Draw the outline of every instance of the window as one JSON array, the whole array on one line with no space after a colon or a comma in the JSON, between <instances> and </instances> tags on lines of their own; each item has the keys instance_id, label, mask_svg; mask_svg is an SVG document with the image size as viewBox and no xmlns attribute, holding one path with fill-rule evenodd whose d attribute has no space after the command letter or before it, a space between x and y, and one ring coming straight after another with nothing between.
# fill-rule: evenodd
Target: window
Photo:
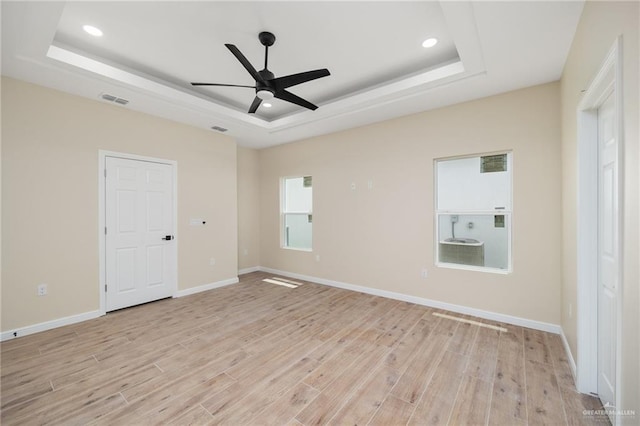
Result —
<instances>
[{"instance_id":1,"label":"window","mask_svg":"<svg viewBox=\"0 0 640 426\"><path fill-rule=\"evenodd\" d=\"M435 161L436 185L436 251L436 262L437 266L498 272L511 272L512 174L511 152L487 155L448 159L440 159Z\"/></svg>"},{"instance_id":2,"label":"window","mask_svg":"<svg viewBox=\"0 0 640 426\"><path fill-rule=\"evenodd\" d=\"M282 233L281 235L282 247L310 251L312 248L312 176L299 177L283 178L281 182L281 225Z\"/></svg>"}]
</instances>

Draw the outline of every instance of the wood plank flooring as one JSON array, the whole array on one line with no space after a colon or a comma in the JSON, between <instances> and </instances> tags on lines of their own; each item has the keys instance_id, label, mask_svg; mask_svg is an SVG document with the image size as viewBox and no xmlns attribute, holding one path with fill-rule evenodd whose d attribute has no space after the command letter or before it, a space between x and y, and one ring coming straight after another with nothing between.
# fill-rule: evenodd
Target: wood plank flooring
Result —
<instances>
[{"instance_id":1,"label":"wood plank flooring","mask_svg":"<svg viewBox=\"0 0 640 426\"><path fill-rule=\"evenodd\" d=\"M559 336L378 297L305 282L295 289L262 282L273 275L256 272L242 276L238 284L178 299L169 299L115 312L97 319L1 343L1 421L2 425L63 424L134 425L138 424L321 425L466 425L607 424L606 419L583 415L583 411L602 408L598 399L576 393L569 364ZM506 332L435 316L435 311L506 328Z\"/></svg>"}]
</instances>

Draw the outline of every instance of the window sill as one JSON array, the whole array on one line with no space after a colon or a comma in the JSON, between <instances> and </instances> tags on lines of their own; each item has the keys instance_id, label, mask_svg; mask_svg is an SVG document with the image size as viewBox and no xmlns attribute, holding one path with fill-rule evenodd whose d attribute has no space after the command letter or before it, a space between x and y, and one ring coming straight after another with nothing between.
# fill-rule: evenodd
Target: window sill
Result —
<instances>
[{"instance_id":1,"label":"window sill","mask_svg":"<svg viewBox=\"0 0 640 426\"><path fill-rule=\"evenodd\" d=\"M281 246L281 249L295 251L308 252L310 253L314 251L311 249L299 248L291 247Z\"/></svg>"},{"instance_id":2,"label":"window sill","mask_svg":"<svg viewBox=\"0 0 640 426\"><path fill-rule=\"evenodd\" d=\"M512 269L502 269L469 265L450 263L446 263L436 262L436 267L448 269L454 269L459 270L481 272L490 273L503 275L507 275L512 273Z\"/></svg>"}]
</instances>

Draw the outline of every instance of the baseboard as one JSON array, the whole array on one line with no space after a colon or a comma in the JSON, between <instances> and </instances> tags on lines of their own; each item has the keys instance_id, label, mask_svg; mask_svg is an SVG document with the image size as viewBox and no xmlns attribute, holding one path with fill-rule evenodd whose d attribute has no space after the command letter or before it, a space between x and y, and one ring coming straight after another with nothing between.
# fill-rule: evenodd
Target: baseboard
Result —
<instances>
[{"instance_id":1,"label":"baseboard","mask_svg":"<svg viewBox=\"0 0 640 426\"><path fill-rule=\"evenodd\" d=\"M246 268L238 270L238 275L242 275L254 272L260 271L260 267L259 266L255 266L255 267Z\"/></svg>"},{"instance_id":2,"label":"baseboard","mask_svg":"<svg viewBox=\"0 0 640 426\"><path fill-rule=\"evenodd\" d=\"M404 294L400 293L377 289L310 276L264 267L259 267L259 270L274 274L344 289L408 302L430 307L432 307L486 319L543 331L550 332L556 334L561 334L562 330L559 325L503 314L468 307Z\"/></svg>"},{"instance_id":3,"label":"baseboard","mask_svg":"<svg viewBox=\"0 0 640 426\"><path fill-rule=\"evenodd\" d=\"M89 320L105 315L99 311L92 311L84 313L57 319L7 331L0 333L0 341L4 341L48 330ZM182 297L217 288L237 283L240 280L237 277L213 283L190 288L176 292L175 297Z\"/></svg>"},{"instance_id":4,"label":"baseboard","mask_svg":"<svg viewBox=\"0 0 640 426\"><path fill-rule=\"evenodd\" d=\"M424 298L346 283L264 267L254 267L241 270L239 274L261 271L339 288L388 298L446 310L501 322L549 332L561 335L564 347L567 353L574 376L576 372L576 365L564 334L562 328L558 325L517 317ZM0 333L0 341L3 341L96 318L102 315L99 310L84 313L15 329ZM177 291L173 297L182 297L225 286L238 283L240 279L236 277L225 280Z\"/></svg>"},{"instance_id":5,"label":"baseboard","mask_svg":"<svg viewBox=\"0 0 640 426\"><path fill-rule=\"evenodd\" d=\"M198 286L182 290L177 291L174 295L176 298L190 295L217 288L223 287L229 285L238 283L239 281L238 277L232 278L212 283Z\"/></svg>"},{"instance_id":6,"label":"baseboard","mask_svg":"<svg viewBox=\"0 0 640 426\"><path fill-rule=\"evenodd\" d=\"M569 362L572 372L575 384L576 382L577 384L576 375L577 367L567 339L563 331L562 328L560 334L564 349L568 358Z\"/></svg>"},{"instance_id":7,"label":"baseboard","mask_svg":"<svg viewBox=\"0 0 640 426\"><path fill-rule=\"evenodd\" d=\"M0 333L0 341L4 341L44 331L89 320L94 319L103 315L100 311L92 311L84 313L70 316L53 320L19 328Z\"/></svg>"}]
</instances>

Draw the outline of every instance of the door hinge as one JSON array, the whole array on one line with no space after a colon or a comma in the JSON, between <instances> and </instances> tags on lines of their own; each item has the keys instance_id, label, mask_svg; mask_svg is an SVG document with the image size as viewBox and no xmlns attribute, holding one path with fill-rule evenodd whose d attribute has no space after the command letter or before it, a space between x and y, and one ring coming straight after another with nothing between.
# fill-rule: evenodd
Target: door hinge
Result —
<instances>
[{"instance_id":1,"label":"door hinge","mask_svg":"<svg viewBox=\"0 0 640 426\"><path fill-rule=\"evenodd\" d=\"M103 291L107 292L107 284L105 284L105 290Z\"/></svg>"},{"instance_id":2,"label":"door hinge","mask_svg":"<svg viewBox=\"0 0 640 426\"><path fill-rule=\"evenodd\" d=\"M104 169L104 176L106 179L107 175L107 169Z\"/></svg>"},{"instance_id":3,"label":"door hinge","mask_svg":"<svg viewBox=\"0 0 640 426\"><path fill-rule=\"evenodd\" d=\"M107 227L105 227L104 230L105 235L107 235Z\"/></svg>"}]
</instances>

